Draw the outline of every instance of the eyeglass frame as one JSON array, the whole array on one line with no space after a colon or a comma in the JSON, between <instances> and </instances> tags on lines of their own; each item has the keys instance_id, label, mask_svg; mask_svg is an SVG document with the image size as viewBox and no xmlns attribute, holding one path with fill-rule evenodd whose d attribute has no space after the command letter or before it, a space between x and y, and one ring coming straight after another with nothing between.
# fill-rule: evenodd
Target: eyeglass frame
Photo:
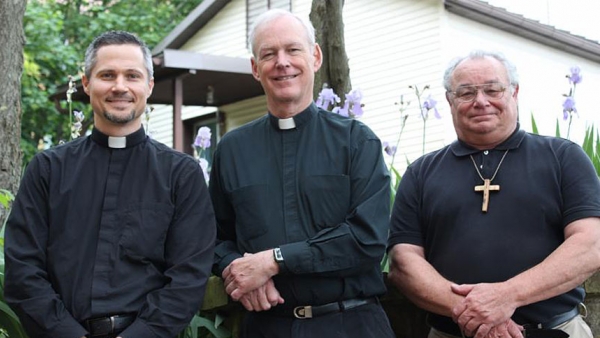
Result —
<instances>
[{"instance_id":1,"label":"eyeglass frame","mask_svg":"<svg viewBox=\"0 0 600 338\"><path fill-rule=\"evenodd\" d=\"M447 91L447 93L451 94L456 100L462 103L469 103L475 101L480 90L487 99L497 100L503 98L504 92L508 89L515 86L512 84L506 85L500 82L492 82L490 83L481 84L477 85L459 86L459 88L475 88L476 90L475 96L471 100L466 100L462 99L457 96L457 91ZM487 94L482 88L486 86L497 85L497 84L501 85L502 90L500 92L500 96L496 97L492 97Z\"/></svg>"}]
</instances>

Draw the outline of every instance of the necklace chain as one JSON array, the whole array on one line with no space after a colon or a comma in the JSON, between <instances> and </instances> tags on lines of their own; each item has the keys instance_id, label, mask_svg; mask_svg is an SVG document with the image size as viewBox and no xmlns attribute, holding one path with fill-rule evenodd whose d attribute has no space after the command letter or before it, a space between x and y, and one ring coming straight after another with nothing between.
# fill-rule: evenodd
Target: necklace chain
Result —
<instances>
[{"instance_id":1,"label":"necklace chain","mask_svg":"<svg viewBox=\"0 0 600 338\"><path fill-rule=\"evenodd\" d=\"M490 182L493 181L497 174L506 156L510 149L507 149L501 159L493 175L490 179ZM483 182L485 180L480 171L472 155L470 155L470 157L472 161L477 173Z\"/></svg>"}]
</instances>

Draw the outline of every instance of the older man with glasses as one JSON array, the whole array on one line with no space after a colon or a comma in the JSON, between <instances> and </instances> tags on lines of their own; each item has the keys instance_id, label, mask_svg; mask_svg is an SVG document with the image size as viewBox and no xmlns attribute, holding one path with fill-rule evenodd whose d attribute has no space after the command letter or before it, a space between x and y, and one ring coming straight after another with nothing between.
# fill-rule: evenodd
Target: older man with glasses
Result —
<instances>
[{"instance_id":1,"label":"older man with glasses","mask_svg":"<svg viewBox=\"0 0 600 338\"><path fill-rule=\"evenodd\" d=\"M444 82L458 140L440 150L427 154L410 165L400 183L391 218L391 231L388 246L392 260L390 276L394 283L416 304L429 312L430 338L445 337L592 337L591 331L580 314L585 294L581 284L600 268L600 183L590 160L578 145L563 139L529 134L519 128L517 103L519 88L516 67L500 54L476 51L451 63L444 76Z\"/></svg>"}]
</instances>

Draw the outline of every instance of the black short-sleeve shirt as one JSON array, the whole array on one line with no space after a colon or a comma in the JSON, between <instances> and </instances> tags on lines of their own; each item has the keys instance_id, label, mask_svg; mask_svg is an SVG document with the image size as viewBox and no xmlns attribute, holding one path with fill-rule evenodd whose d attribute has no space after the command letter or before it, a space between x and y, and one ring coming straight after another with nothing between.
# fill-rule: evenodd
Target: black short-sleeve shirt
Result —
<instances>
[{"instance_id":1,"label":"black short-sleeve shirt","mask_svg":"<svg viewBox=\"0 0 600 338\"><path fill-rule=\"evenodd\" d=\"M391 230L388 247L401 243L409 243L424 247L426 258L443 277L460 284L504 281L539 263L564 241L564 228L573 221L584 218L600 216L600 183L590 160L577 144L563 139L530 134L518 129L508 140L493 149L480 151L459 141L424 156L410 165L403 177L397 193L391 219ZM583 288L577 288L562 295L517 309L512 319L519 323L535 323L544 322L556 315L570 310L584 299ZM484 178L489 179L498 171L491 184L500 186L499 191L490 191L488 211L482 212L483 194L473 188L484 183L476 170L475 163ZM498 164L506 153L499 170Z\"/></svg>"}]
</instances>

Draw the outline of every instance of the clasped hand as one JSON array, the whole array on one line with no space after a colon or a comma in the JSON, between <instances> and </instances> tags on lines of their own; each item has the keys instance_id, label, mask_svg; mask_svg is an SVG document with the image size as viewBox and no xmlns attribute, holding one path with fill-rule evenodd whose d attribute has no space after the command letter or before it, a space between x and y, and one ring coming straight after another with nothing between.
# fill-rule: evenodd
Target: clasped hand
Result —
<instances>
[{"instance_id":1,"label":"clasped hand","mask_svg":"<svg viewBox=\"0 0 600 338\"><path fill-rule=\"evenodd\" d=\"M272 278L278 271L277 265L273 259L271 249L254 254L245 253L243 257L237 259L230 263L224 270L222 276L224 283L226 292L236 301L240 301L245 308L250 311L261 311L268 310L272 307L283 303L284 299L280 295L273 282Z\"/></svg>"},{"instance_id":2,"label":"clasped hand","mask_svg":"<svg viewBox=\"0 0 600 338\"><path fill-rule=\"evenodd\" d=\"M511 302L511 298L506 294L503 291L500 283L490 284L486 283L471 285L452 285L452 291L457 294L465 297L461 303L455 306L452 312L454 322L455 321L466 336L473 336L476 338L495 338L499 337L524 338L521 332L523 328L510 319L516 308Z\"/></svg>"}]
</instances>

